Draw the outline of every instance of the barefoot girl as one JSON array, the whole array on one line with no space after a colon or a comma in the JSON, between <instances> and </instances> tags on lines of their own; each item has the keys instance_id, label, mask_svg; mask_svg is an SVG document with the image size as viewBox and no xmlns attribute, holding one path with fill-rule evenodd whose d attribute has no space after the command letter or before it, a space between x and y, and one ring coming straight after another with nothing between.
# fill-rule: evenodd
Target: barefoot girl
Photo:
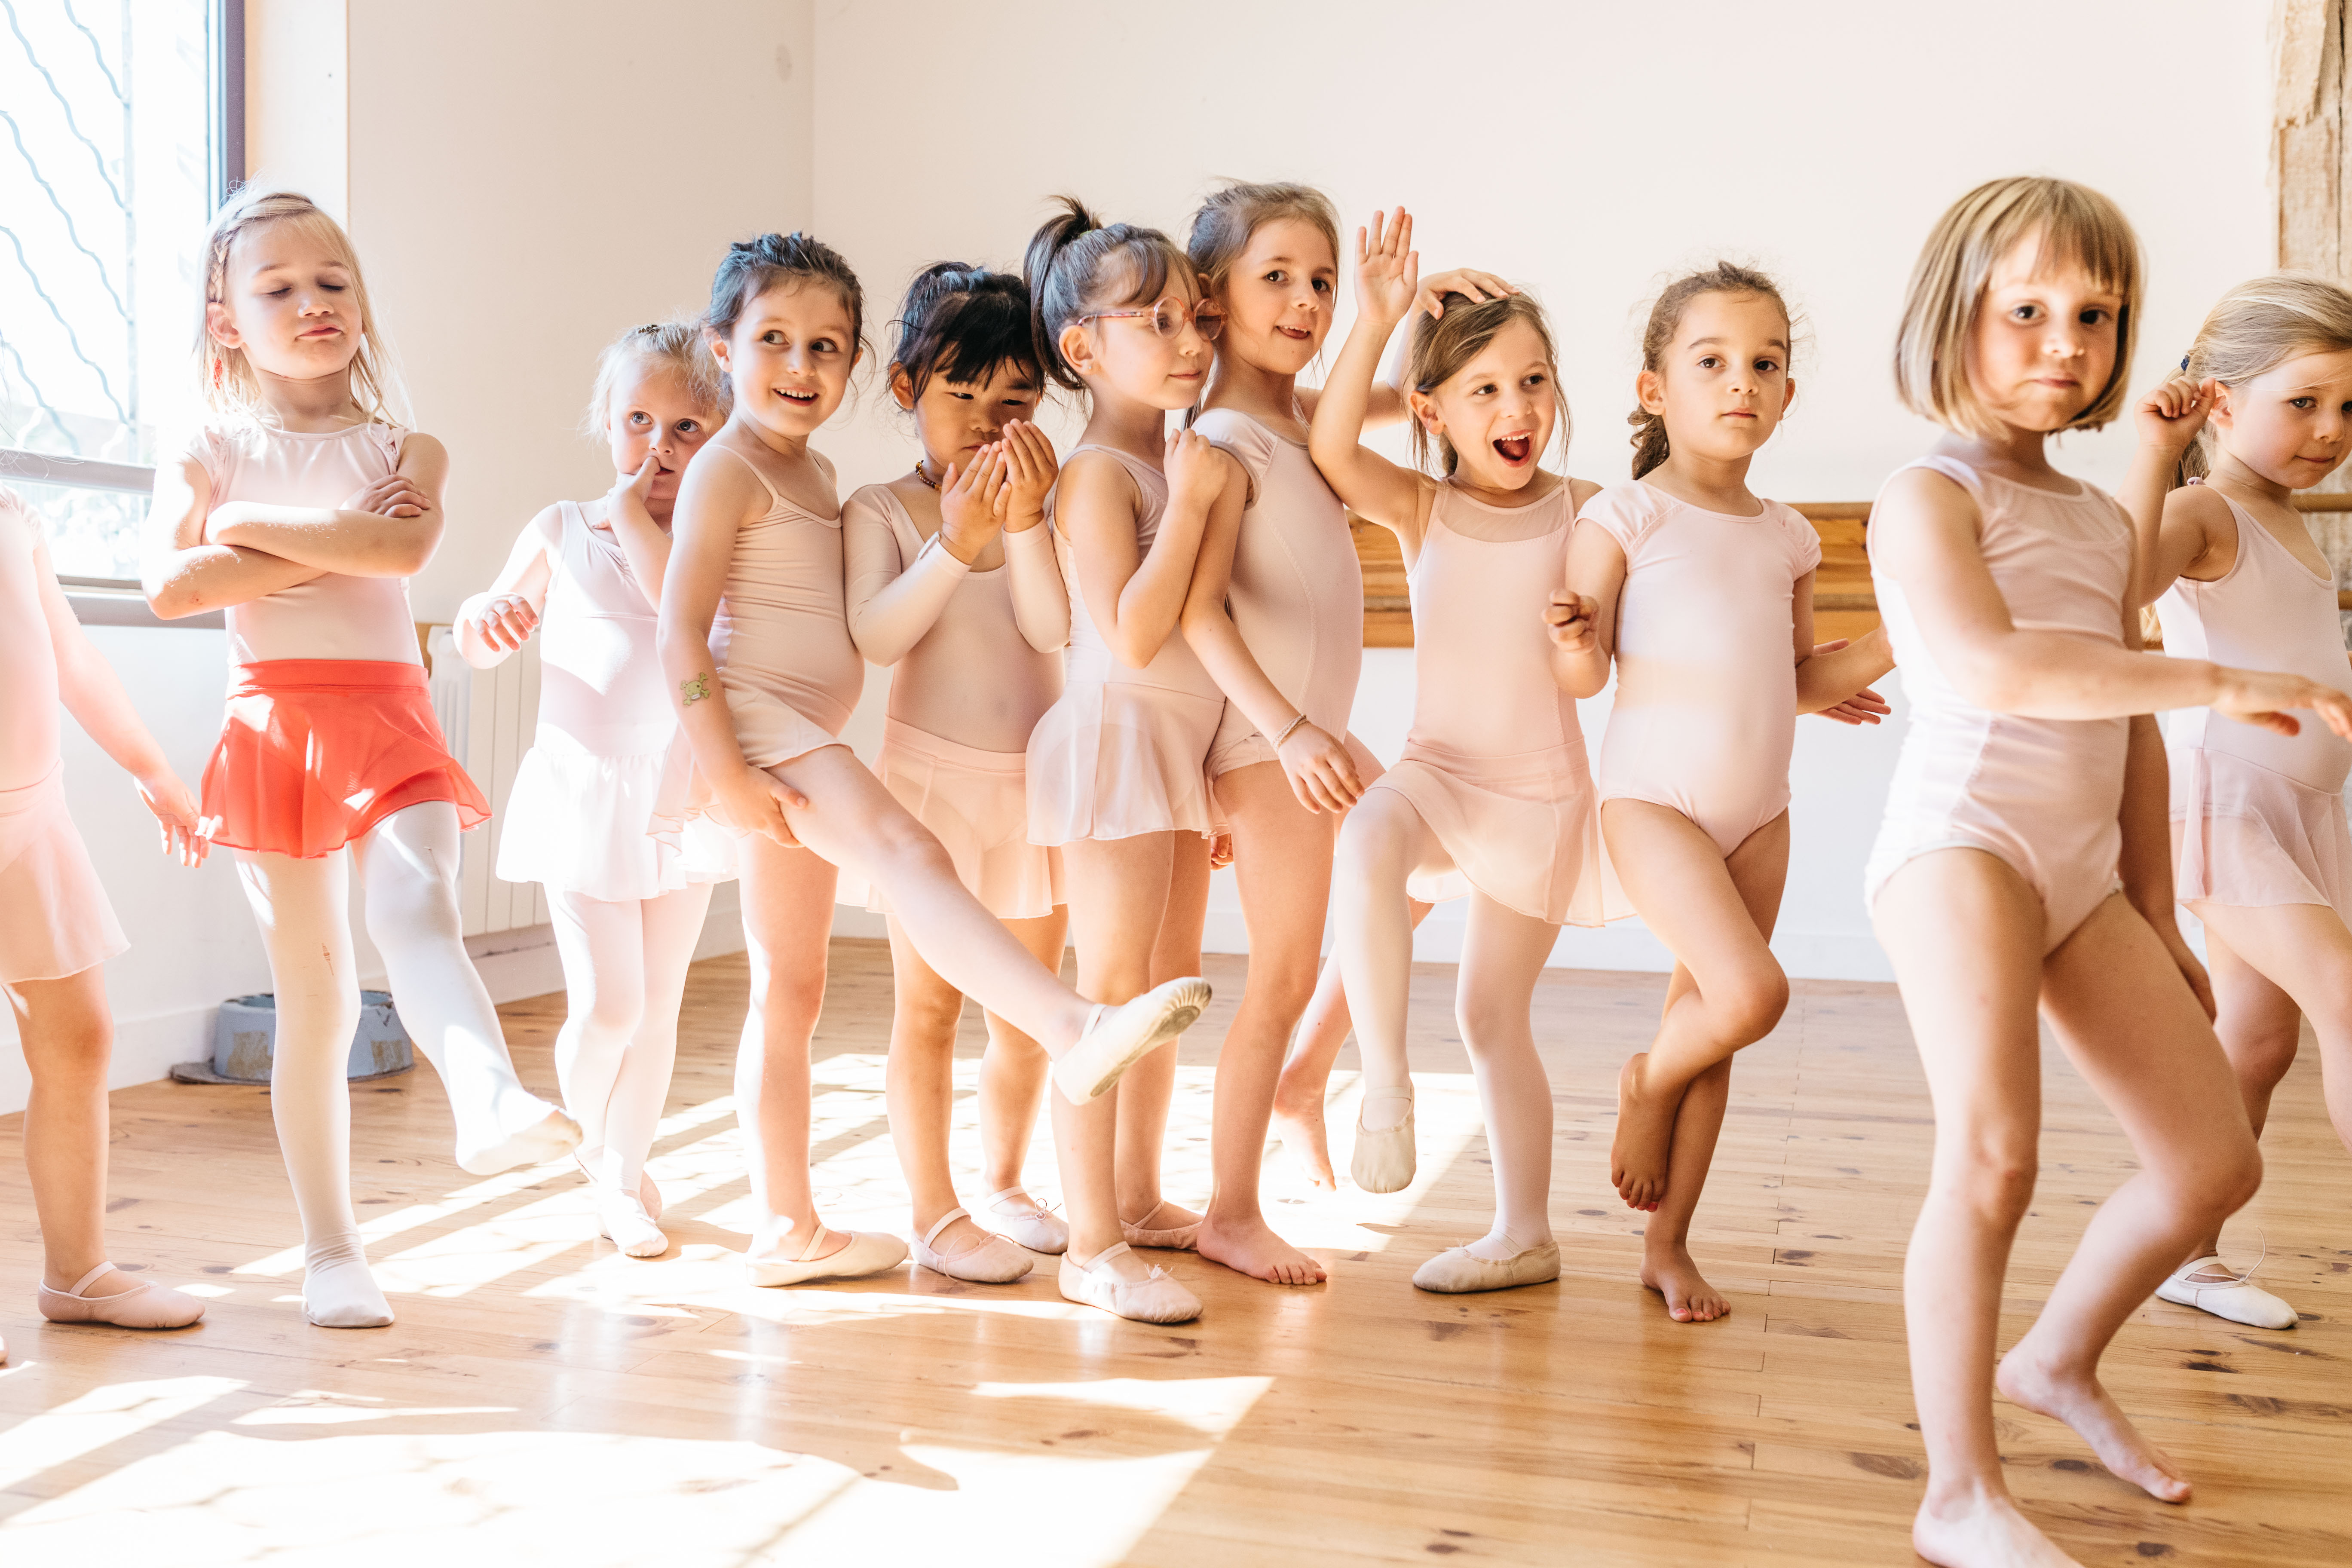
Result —
<instances>
[{"instance_id":1,"label":"barefoot girl","mask_svg":"<svg viewBox=\"0 0 2352 1568\"><path fill-rule=\"evenodd\" d=\"M914 415L922 453L906 476L855 492L843 506L851 637L868 661L895 666L885 742L877 770L885 786L947 849L961 882L1039 963L1058 969L1065 937L1058 852L1027 842L1024 749L1033 728L1060 693L1070 610L1042 512L1056 470L1052 447L1032 420L1044 385L1030 331L1027 290L1017 276L942 262L918 274L899 311L889 383L895 400ZM895 915L890 921L895 997L888 1069L889 1122L910 1193L919 1263L958 1279L993 1284L1028 1274L1031 1250L1058 1255L1067 1243L1065 1224L1027 1194L1021 1173L1045 1083L1046 1058L1034 1042L992 1012L978 1093L987 1187L982 1227L957 1199L948 1157L955 1039L965 997L922 962Z\"/></svg>"},{"instance_id":2,"label":"barefoot girl","mask_svg":"<svg viewBox=\"0 0 2352 1568\"><path fill-rule=\"evenodd\" d=\"M1560 1265L1548 1219L1553 1100L1531 1031L1531 994L1562 923L1600 924L1604 916L1599 831L1575 702L1555 682L1543 613L1564 572L1572 518L1599 487L1541 470L1539 458L1566 424L1549 333L1538 306L1523 293L1475 303L1458 296L1416 323L1406 371L1417 454L1436 442L1444 477L1400 468L1358 445L1375 364L1389 336L1413 309L1419 268L1403 210L1358 234L1359 315L1316 411L1309 443L1315 463L1350 508L1397 534L1411 578L1417 684L1414 721L1401 762L1366 790L1341 829L1335 884L1339 957L1363 1054L1365 1084L1351 1174L1369 1192L1400 1191L1414 1174L1412 1095L1404 1045L1412 937L1407 889L1472 899L1457 989L1457 1016L1480 1089L1498 1199L1488 1236L1423 1263L1414 1284L1439 1292L1488 1289L1555 1279Z\"/></svg>"},{"instance_id":3,"label":"barefoot girl","mask_svg":"<svg viewBox=\"0 0 2352 1568\"><path fill-rule=\"evenodd\" d=\"M108 1262L104 1234L109 1135L108 1068L113 1034L101 963L128 947L68 809L59 749L58 704L136 781L142 800L162 826L163 847L188 866L200 865L208 847L195 801L142 722L116 676L81 629L55 576L40 521L14 491L0 486L0 979L32 1081L24 1123L25 1154L42 1238L44 1262L37 1305L48 1321L147 1328L183 1328L205 1315L201 1300L150 1282L135 1281Z\"/></svg>"},{"instance_id":4,"label":"barefoot girl","mask_svg":"<svg viewBox=\"0 0 2352 1568\"><path fill-rule=\"evenodd\" d=\"M2168 655L2286 670L2352 692L2333 571L2293 503L2294 493L2319 484L2352 450L2352 291L2319 277L2278 274L2239 286L2216 305L2190 349L2183 374L2139 405L2143 452L2125 497L2139 528L2139 601L2158 600ZM2273 1091L2295 1057L2303 1016L2310 1016L2321 1048L2327 1104L2338 1138L2352 1146L2352 844L2341 801L2352 749L2307 715L2293 737L2197 709L2174 716L2167 740L2173 795L2177 896L2205 924L2221 1037L2258 1137ZM2295 1309L2220 1264L2218 1233L2198 1237L2187 1261L2156 1289L2158 1297L2260 1329L2293 1329ZM2177 467L2201 477L2166 495Z\"/></svg>"},{"instance_id":5,"label":"barefoot girl","mask_svg":"<svg viewBox=\"0 0 2352 1568\"><path fill-rule=\"evenodd\" d=\"M1246 498L1240 512L1220 508L1205 538L1182 621L1187 639L1228 699L1207 763L1221 810L1234 832L1235 873L1251 936L1250 983L1220 1056L1212 1146L1213 1187L1197 1242L1202 1255L1256 1277L1295 1285L1325 1279L1324 1268L1273 1234L1259 1209L1258 1175L1283 1053L1315 989L1339 819L1381 768L1346 728L1362 657L1362 577L1341 504L1307 456L1307 433L1318 394L1295 379L1320 352L1330 326L1338 278L1338 222L1327 198L1308 186L1235 184L1215 192L1194 216L1188 250L1211 307L1223 321L1204 408L1191 427L1227 455L1227 490ZM1428 279L1419 299L1432 305L1449 289L1478 300L1510 291L1498 279L1464 272ZM1402 397L1385 384L1373 393L1383 424L1402 414ZM1311 1118L1320 1130L1321 1083L1311 1093Z\"/></svg>"},{"instance_id":6,"label":"barefoot girl","mask_svg":"<svg viewBox=\"0 0 2352 1568\"><path fill-rule=\"evenodd\" d=\"M305 1315L320 1327L374 1327L394 1320L366 1263L350 1202L347 1057L362 1002L346 908L353 869L404 1026L443 1079L457 1125L457 1163L477 1176L559 1157L578 1144L578 1124L517 1080L491 1000L464 949L456 891L461 830L487 817L487 801L449 755L431 710L405 583L430 560L442 534L446 455L437 440L388 422L389 369L355 257L341 228L304 196L248 187L221 210L207 238L199 371L211 417L180 454L159 463L145 575L149 603L166 619L226 606L232 670L224 733L203 778L204 814L221 822L214 842L233 848L269 955L277 1006L270 1105L306 1235Z\"/></svg>"},{"instance_id":7,"label":"barefoot girl","mask_svg":"<svg viewBox=\"0 0 2352 1568\"><path fill-rule=\"evenodd\" d=\"M715 276L706 330L734 400L730 417L686 477L678 500L657 635L694 767L684 802L665 802L666 817L708 808L737 834L753 986L738 1065L737 1098L751 1147L751 1187L760 1214L746 1261L753 1282L774 1285L877 1272L904 1261L905 1243L876 1233L830 1234L817 1218L809 1183L809 1046L823 993L836 866L878 891L913 948L936 974L1044 1046L1065 1099L1098 1097L1129 1065L1192 1023L1209 996L1204 981L1183 976L1118 1006L1095 1006L1070 991L965 889L947 852L836 738L862 686L862 666L846 622L841 522L831 467L807 442L844 399L862 343L862 289L839 254L803 235L767 235L732 246Z\"/></svg>"},{"instance_id":8,"label":"barefoot girl","mask_svg":"<svg viewBox=\"0 0 2352 1568\"><path fill-rule=\"evenodd\" d=\"M2202 975L2174 925L2161 742L2151 711L2200 706L2287 734L2286 709L2315 709L2338 733L2352 733L2352 700L2313 680L2137 653L2130 521L2108 496L2049 467L2048 437L2105 423L2120 410L2138 302L2137 240L2111 201L2063 180L2013 177L1978 187L1939 219L1911 279L1896 349L1897 388L1906 405L1948 429L1933 452L1887 481L1869 525L1874 581L1912 711L1865 884L1876 931L1895 967L1937 1114L1931 1181L1906 1256L1905 1296L1913 1382L1931 1473L1913 1532L1920 1554L1941 1564L2066 1563L2009 1496L1991 1407L1996 1332L2010 1247L2033 1192L2041 1106L2036 1009L2125 1127L2139 1167L2098 1209L2032 1330L2000 1361L1997 1383L2009 1400L2073 1426L2111 1471L2169 1502L2189 1495L2177 1467L2138 1434L2097 1380L2107 1342L2173 1267L2256 1190L2262 1160L2198 991Z\"/></svg>"},{"instance_id":9,"label":"barefoot girl","mask_svg":"<svg viewBox=\"0 0 2352 1568\"><path fill-rule=\"evenodd\" d=\"M725 417L724 402L698 324L674 322L636 327L603 351L589 409L588 431L608 444L616 473L612 489L593 501L556 501L527 524L492 588L461 606L455 631L460 653L477 668L494 668L540 628L544 653L538 731L510 791L497 869L502 879L544 885L567 984L567 1015L554 1049L566 1107L583 1129L577 1160L588 1175L601 1232L626 1255L649 1258L667 1251L658 1194L644 1170L668 1090L686 975L719 869L689 868L679 850L648 834L677 723L656 659L655 612L670 549L669 521L684 468Z\"/></svg>"},{"instance_id":10,"label":"barefoot girl","mask_svg":"<svg viewBox=\"0 0 2352 1568\"><path fill-rule=\"evenodd\" d=\"M1789 851L1788 773L1797 714L1836 707L1888 668L1882 631L1841 653L1814 654L1811 586L1822 552L1813 526L1788 507L1757 499L1746 486L1752 455L1771 438L1793 398L1790 316L1772 279L1746 267L1720 264L1674 281L1655 301L1643 333L1632 482L1605 488L1583 507L1569 558L1567 585L1549 613L1562 687L1578 698L1598 694L1616 657L1620 679L1599 762L1601 818L1612 866L1632 903L1677 957L1656 1041L1622 1074L1612 1177L1628 1205L1660 1211L1644 1230L1643 1283L1661 1293L1675 1321L1712 1321L1729 1310L1689 1258L1686 1236L1725 1111L1732 1053L1759 1038L1778 1021L1789 987L1769 945L1785 880Z\"/></svg>"}]
</instances>

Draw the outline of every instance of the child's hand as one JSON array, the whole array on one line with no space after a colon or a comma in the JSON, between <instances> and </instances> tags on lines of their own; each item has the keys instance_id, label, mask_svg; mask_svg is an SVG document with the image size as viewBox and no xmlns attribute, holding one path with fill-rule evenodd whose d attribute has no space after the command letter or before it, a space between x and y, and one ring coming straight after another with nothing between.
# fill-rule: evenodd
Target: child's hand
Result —
<instances>
[{"instance_id":1,"label":"child's hand","mask_svg":"<svg viewBox=\"0 0 2352 1568\"><path fill-rule=\"evenodd\" d=\"M660 470L658 453L649 447L646 459L635 473L619 475L608 494L605 521L598 525L611 531L617 520L625 516L632 521L641 512L650 521L649 501L650 490ZM624 500L634 503L634 510L624 510Z\"/></svg>"},{"instance_id":2,"label":"child's hand","mask_svg":"<svg viewBox=\"0 0 2352 1568\"><path fill-rule=\"evenodd\" d=\"M1444 297L1449 293L1460 294L1478 302L1516 294L1518 290L1507 281L1492 274L1470 268L1456 268L1423 279L1413 300L1414 309L1434 318L1442 316Z\"/></svg>"},{"instance_id":3,"label":"child's hand","mask_svg":"<svg viewBox=\"0 0 2352 1568\"><path fill-rule=\"evenodd\" d=\"M1043 506L1056 479L1058 471L1057 458L1048 437L1029 421L1013 420L1004 427L1002 443L1006 460L1006 481L999 500L1004 531L1021 533L1043 521Z\"/></svg>"},{"instance_id":4,"label":"child's hand","mask_svg":"<svg viewBox=\"0 0 2352 1568\"><path fill-rule=\"evenodd\" d=\"M514 593L486 595L478 609L459 620L458 631L470 628L477 638L490 648L505 652L518 651L531 635L541 618L527 598Z\"/></svg>"},{"instance_id":5,"label":"child's hand","mask_svg":"<svg viewBox=\"0 0 2352 1568\"><path fill-rule=\"evenodd\" d=\"M1202 436L1186 428L1168 435L1165 457L1165 470L1170 489L1170 510L1181 506L1195 507L1204 513L1220 496L1227 475L1223 452Z\"/></svg>"},{"instance_id":6,"label":"child's hand","mask_svg":"<svg viewBox=\"0 0 2352 1568\"><path fill-rule=\"evenodd\" d=\"M217 822L202 818L197 800L174 773L168 769L135 781L143 803L158 821L162 830L162 847L164 854L177 858L184 866L194 868L204 864Z\"/></svg>"},{"instance_id":7,"label":"child's hand","mask_svg":"<svg viewBox=\"0 0 2352 1568\"><path fill-rule=\"evenodd\" d=\"M339 510L362 512L390 518L411 518L421 515L431 503L429 498L405 475L395 471L372 481L345 500Z\"/></svg>"},{"instance_id":8,"label":"child's hand","mask_svg":"<svg viewBox=\"0 0 2352 1568\"><path fill-rule=\"evenodd\" d=\"M805 811L811 805L805 796L768 772L745 766L735 773L712 783L713 804L706 811L723 826L739 834L759 833L783 848L803 848L784 814L784 805Z\"/></svg>"},{"instance_id":9,"label":"child's hand","mask_svg":"<svg viewBox=\"0 0 2352 1568\"><path fill-rule=\"evenodd\" d=\"M1352 757L1344 744L1311 722L1297 724L1277 748L1277 758L1298 801L1311 813L1345 811L1360 799L1364 790Z\"/></svg>"},{"instance_id":10,"label":"child's hand","mask_svg":"<svg viewBox=\"0 0 2352 1568\"><path fill-rule=\"evenodd\" d=\"M1412 218L1401 205L1390 218L1375 213L1368 230L1360 227L1357 238L1359 309L1361 313L1391 328L1410 315L1420 289L1418 255L1411 247Z\"/></svg>"},{"instance_id":11,"label":"child's hand","mask_svg":"<svg viewBox=\"0 0 2352 1568\"><path fill-rule=\"evenodd\" d=\"M2219 384L2210 379L2200 384L2185 375L2175 375L2138 400L2134 408L2134 423L2140 443L2159 450L2182 451L2191 443L2210 415Z\"/></svg>"},{"instance_id":12,"label":"child's hand","mask_svg":"<svg viewBox=\"0 0 2352 1568\"><path fill-rule=\"evenodd\" d=\"M1891 713L1891 707L1874 688L1864 688L1843 701L1832 707L1817 710L1817 716L1850 725L1875 725Z\"/></svg>"},{"instance_id":13,"label":"child's hand","mask_svg":"<svg viewBox=\"0 0 2352 1568\"><path fill-rule=\"evenodd\" d=\"M1000 503L1006 475L1006 461L1001 442L984 445L961 471L950 462L939 489L942 521L940 534L944 548L969 565L999 532L1003 521Z\"/></svg>"},{"instance_id":14,"label":"child's hand","mask_svg":"<svg viewBox=\"0 0 2352 1568\"><path fill-rule=\"evenodd\" d=\"M1234 859L1234 840L1230 829L1221 829L1211 836L1209 847L1209 860L1212 870L1231 867Z\"/></svg>"},{"instance_id":15,"label":"child's hand","mask_svg":"<svg viewBox=\"0 0 2352 1568\"><path fill-rule=\"evenodd\" d=\"M1598 602L1587 596L1555 589L1544 614L1548 630L1557 647L1569 654L1587 654L1598 647Z\"/></svg>"}]
</instances>

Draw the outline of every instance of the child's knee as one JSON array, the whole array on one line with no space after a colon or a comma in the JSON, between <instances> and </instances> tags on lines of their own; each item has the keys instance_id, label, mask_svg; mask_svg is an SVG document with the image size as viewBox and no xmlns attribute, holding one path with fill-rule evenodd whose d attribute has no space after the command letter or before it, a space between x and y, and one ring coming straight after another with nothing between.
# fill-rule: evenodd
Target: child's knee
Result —
<instances>
[{"instance_id":1,"label":"child's knee","mask_svg":"<svg viewBox=\"0 0 2352 1568\"><path fill-rule=\"evenodd\" d=\"M1746 1046L1762 1038L1775 1027L1785 1011L1790 994L1788 978L1775 964L1734 977L1718 996L1709 996L1710 1003L1719 1003L1725 1032L1735 1045Z\"/></svg>"},{"instance_id":2,"label":"child's knee","mask_svg":"<svg viewBox=\"0 0 2352 1568\"><path fill-rule=\"evenodd\" d=\"M1984 1222L2010 1229L2020 1224L2031 1205L2038 1177L2036 1139L1992 1134L1975 1139L1947 1177L1954 1194Z\"/></svg>"}]
</instances>

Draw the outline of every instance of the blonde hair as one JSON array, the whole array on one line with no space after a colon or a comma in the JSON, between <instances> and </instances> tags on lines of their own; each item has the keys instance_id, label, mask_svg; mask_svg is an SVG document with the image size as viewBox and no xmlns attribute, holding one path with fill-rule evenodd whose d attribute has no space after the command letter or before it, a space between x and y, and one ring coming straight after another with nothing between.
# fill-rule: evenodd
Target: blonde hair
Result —
<instances>
[{"instance_id":1,"label":"blonde hair","mask_svg":"<svg viewBox=\"0 0 2352 1568\"><path fill-rule=\"evenodd\" d=\"M2120 416L2124 408L2139 311L2142 272L2137 237L2118 207L2107 196L2075 183L2049 177L2018 176L1988 182L1967 194L1944 213L1931 232L1910 277L1894 356L1897 395L1906 408L1964 435L1994 435L1995 420L1980 406L1967 379L1967 348L1992 268L2021 242L2038 236L2041 266L2070 262L2123 299L2117 320L2117 353L2108 382L2065 428L2095 430Z\"/></svg>"},{"instance_id":2,"label":"blonde hair","mask_svg":"<svg viewBox=\"0 0 2352 1568\"><path fill-rule=\"evenodd\" d=\"M2277 272L2242 283L2227 292L2204 320L2182 364L2182 373L2200 384L2210 378L2232 388L2301 353L2352 351L2352 292L2333 280L2307 272ZM2183 455L2176 483L2209 473L2213 428L2209 422Z\"/></svg>"},{"instance_id":3,"label":"blonde hair","mask_svg":"<svg viewBox=\"0 0 2352 1568\"><path fill-rule=\"evenodd\" d=\"M341 226L308 197L298 193L248 186L231 195L215 215L206 236L203 263L204 292L197 324L195 356L204 404L215 412L266 418L258 380L243 349L221 345L211 333L205 306L226 303L227 267L235 245L249 231L271 224L292 224L335 251L350 276L352 301L360 320L359 348L347 368L350 396L371 419L392 424L404 423L396 405L404 401L387 348L380 335L356 253Z\"/></svg>"},{"instance_id":4,"label":"blonde hair","mask_svg":"<svg viewBox=\"0 0 2352 1568\"><path fill-rule=\"evenodd\" d=\"M1797 335L1795 319L1776 281L1760 270L1720 259L1711 268L1684 275L1666 287L1654 302L1641 341L1643 370L1657 374L1691 301L1704 295L1714 293L1769 299L1780 311L1791 340ZM1667 460L1672 447L1663 414L1652 414L1638 405L1626 417L1634 429L1629 442L1634 447L1631 477L1638 479ZM1789 345L1790 357L1795 348L1793 341Z\"/></svg>"},{"instance_id":5,"label":"blonde hair","mask_svg":"<svg viewBox=\"0 0 2352 1568\"><path fill-rule=\"evenodd\" d=\"M708 335L699 321L670 321L635 326L606 345L599 353L591 396L584 413L582 431L593 439L602 439L605 434L609 403L625 373L633 366L653 364L672 370L680 377L695 405L723 420L731 405L731 395L709 348Z\"/></svg>"},{"instance_id":6,"label":"blonde hair","mask_svg":"<svg viewBox=\"0 0 2352 1568\"><path fill-rule=\"evenodd\" d=\"M1465 295L1449 292L1443 300L1443 316L1418 315L1410 345L1404 373L1405 384L1426 396L1464 368L1512 321L1524 321L1537 333L1552 370L1559 445L1566 447L1570 429L1570 410L1558 379L1555 344L1541 308L1528 292L1520 292L1475 302ZM1416 467L1428 467L1430 433L1420 417L1412 420L1412 450ZM1451 475L1458 467L1458 452L1442 432L1436 437L1442 473Z\"/></svg>"},{"instance_id":7,"label":"blonde hair","mask_svg":"<svg viewBox=\"0 0 2352 1568\"><path fill-rule=\"evenodd\" d=\"M1186 247L1191 262L1201 277L1202 294L1213 297L1223 289L1233 267L1257 229L1271 222L1294 219L1316 228L1329 243L1336 266L1339 254L1337 212L1327 196L1311 186L1291 182L1255 183L1233 182L1208 195L1193 216Z\"/></svg>"}]
</instances>

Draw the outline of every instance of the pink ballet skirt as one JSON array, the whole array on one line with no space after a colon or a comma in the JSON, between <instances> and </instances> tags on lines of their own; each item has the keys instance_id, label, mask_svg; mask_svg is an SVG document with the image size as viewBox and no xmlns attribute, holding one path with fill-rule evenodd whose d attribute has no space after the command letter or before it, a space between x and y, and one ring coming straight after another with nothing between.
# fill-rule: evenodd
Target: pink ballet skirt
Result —
<instances>
[{"instance_id":1,"label":"pink ballet skirt","mask_svg":"<svg viewBox=\"0 0 2352 1568\"><path fill-rule=\"evenodd\" d=\"M2231 906L2325 905L2352 926L2352 834L2341 798L2231 753L2199 747L2175 747L2169 752L2177 900L2185 904L2207 901Z\"/></svg>"},{"instance_id":2,"label":"pink ballet skirt","mask_svg":"<svg viewBox=\"0 0 2352 1568\"><path fill-rule=\"evenodd\" d=\"M67 978L128 950L128 944L70 816L59 763L37 784L0 793L0 984Z\"/></svg>"},{"instance_id":3,"label":"pink ballet skirt","mask_svg":"<svg viewBox=\"0 0 2352 1568\"><path fill-rule=\"evenodd\" d=\"M1221 826L1204 766L1223 717L1224 701L1159 686L1081 679L1074 673L1060 700L1039 720L1027 749L1028 837L1033 844L1052 847L1084 839L1113 839L1173 830L1212 836Z\"/></svg>"},{"instance_id":4,"label":"pink ballet skirt","mask_svg":"<svg viewBox=\"0 0 2352 1568\"><path fill-rule=\"evenodd\" d=\"M1432 903L1465 896L1473 889L1509 909L1549 923L1597 927L1634 912L1615 880L1602 847L1595 793L1581 741L1513 757L1469 757L1409 740L1399 761L1370 786L1404 795L1453 861L1449 871L1417 871L1407 882L1412 898Z\"/></svg>"},{"instance_id":5,"label":"pink ballet skirt","mask_svg":"<svg viewBox=\"0 0 2352 1568\"><path fill-rule=\"evenodd\" d=\"M982 751L940 739L896 720L888 721L877 772L885 787L948 850L960 879L991 914L1003 920L1042 918L1065 901L1060 853L1029 842L1025 755ZM889 912L880 890L868 889L866 906L872 912Z\"/></svg>"}]
</instances>

